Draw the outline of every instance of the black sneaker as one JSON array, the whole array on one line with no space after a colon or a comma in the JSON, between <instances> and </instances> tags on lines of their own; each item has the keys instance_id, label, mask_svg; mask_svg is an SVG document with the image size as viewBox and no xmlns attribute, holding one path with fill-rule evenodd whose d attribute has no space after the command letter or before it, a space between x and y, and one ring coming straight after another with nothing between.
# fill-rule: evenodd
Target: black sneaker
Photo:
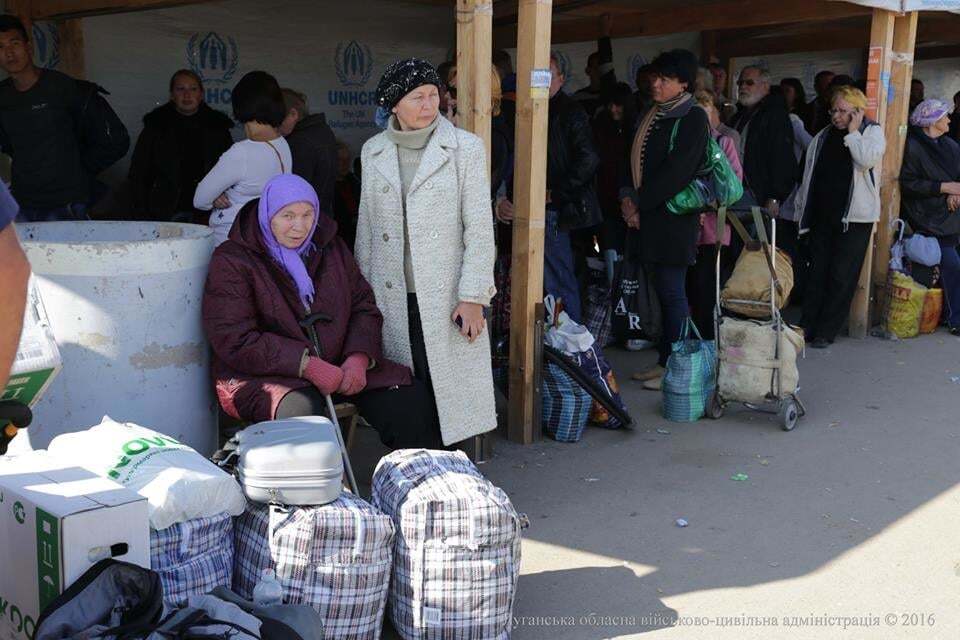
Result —
<instances>
[{"instance_id":1,"label":"black sneaker","mask_svg":"<svg viewBox=\"0 0 960 640\"><path fill-rule=\"evenodd\" d=\"M956 336L960 337L960 327L951 327L947 330L949 330L950 334Z\"/></svg>"}]
</instances>

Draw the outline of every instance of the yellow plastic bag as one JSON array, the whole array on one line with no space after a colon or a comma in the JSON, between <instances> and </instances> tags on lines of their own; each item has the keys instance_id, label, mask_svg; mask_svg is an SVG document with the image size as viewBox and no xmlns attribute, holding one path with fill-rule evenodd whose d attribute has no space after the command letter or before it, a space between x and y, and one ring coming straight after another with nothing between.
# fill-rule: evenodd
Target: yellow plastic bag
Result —
<instances>
[{"instance_id":1,"label":"yellow plastic bag","mask_svg":"<svg viewBox=\"0 0 960 640\"><path fill-rule=\"evenodd\" d=\"M943 289L935 288L927 291L924 301L919 329L921 334L930 334L935 332L939 326L943 310Z\"/></svg>"},{"instance_id":2,"label":"yellow plastic bag","mask_svg":"<svg viewBox=\"0 0 960 640\"><path fill-rule=\"evenodd\" d=\"M890 280L889 303L886 325L888 331L899 338L911 338L919 335L922 314L928 289L901 272L895 272Z\"/></svg>"}]
</instances>

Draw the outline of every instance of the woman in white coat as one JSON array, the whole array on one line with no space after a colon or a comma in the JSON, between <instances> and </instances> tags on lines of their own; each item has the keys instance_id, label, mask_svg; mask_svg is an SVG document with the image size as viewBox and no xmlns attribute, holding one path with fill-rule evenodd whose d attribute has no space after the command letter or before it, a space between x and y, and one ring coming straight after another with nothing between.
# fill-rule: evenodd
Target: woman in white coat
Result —
<instances>
[{"instance_id":1,"label":"woman in white coat","mask_svg":"<svg viewBox=\"0 0 960 640\"><path fill-rule=\"evenodd\" d=\"M439 78L435 69L426 61L411 59L398 62L387 69L377 89L378 123L387 128L362 147L362 186L355 256L362 272L374 290L383 318L384 357L410 366L415 376L432 386L444 444L449 446L496 427L495 400L484 311L496 291L492 280L495 251L486 157L482 140L470 133L459 129L439 114Z\"/></svg>"},{"instance_id":2,"label":"woman in white coat","mask_svg":"<svg viewBox=\"0 0 960 640\"><path fill-rule=\"evenodd\" d=\"M802 182L797 192L796 203L800 234L810 233L811 260L803 304L802 326L807 340L812 348L826 348L833 342L847 317L874 226L880 215L879 170L885 148L885 139L882 127L865 117L867 99L859 89L842 85L833 93L830 125L817 134L807 149Z\"/></svg>"}]
</instances>

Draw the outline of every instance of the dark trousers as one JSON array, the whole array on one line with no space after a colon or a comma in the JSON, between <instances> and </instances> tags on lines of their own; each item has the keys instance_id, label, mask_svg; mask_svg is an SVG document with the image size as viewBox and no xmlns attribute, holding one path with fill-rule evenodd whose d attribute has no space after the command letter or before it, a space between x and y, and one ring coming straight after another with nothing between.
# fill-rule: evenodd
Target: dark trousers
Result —
<instances>
[{"instance_id":1,"label":"dark trousers","mask_svg":"<svg viewBox=\"0 0 960 640\"><path fill-rule=\"evenodd\" d=\"M835 339L849 314L850 305L855 292L871 235L873 225L869 223L851 223L845 233L841 224L815 224L810 233L810 253L811 261L804 298L801 324L805 330L807 339L820 338L830 341Z\"/></svg>"},{"instance_id":2,"label":"dark trousers","mask_svg":"<svg viewBox=\"0 0 960 640\"><path fill-rule=\"evenodd\" d=\"M681 266L656 264L653 269L653 284L661 305L662 321L662 334L658 346L659 356L658 365L665 367L672 350L672 344L679 339L683 325L689 314L689 307L686 295L686 278L688 267L685 265Z\"/></svg>"},{"instance_id":3,"label":"dark trousers","mask_svg":"<svg viewBox=\"0 0 960 640\"><path fill-rule=\"evenodd\" d=\"M952 328L960 327L960 254L957 246L953 245L941 246L942 257L940 265L941 277L947 311L947 323Z\"/></svg>"},{"instance_id":4,"label":"dark trousers","mask_svg":"<svg viewBox=\"0 0 960 640\"><path fill-rule=\"evenodd\" d=\"M357 406L360 414L378 433L383 444L392 449L413 448L444 449L442 441L434 392L431 383L419 310L415 294L408 294L409 326L414 373L412 385L385 389L365 391L352 396L334 396L334 402L348 402ZM311 386L288 393L281 401L276 412L276 419L307 415L327 415L326 402L320 391Z\"/></svg>"},{"instance_id":5,"label":"dark trousers","mask_svg":"<svg viewBox=\"0 0 960 640\"><path fill-rule=\"evenodd\" d=\"M544 291L563 301L563 308L571 319L578 323L582 320L580 291L575 269L575 262L570 233L559 229L557 212L548 208L545 215L544 254Z\"/></svg>"}]
</instances>

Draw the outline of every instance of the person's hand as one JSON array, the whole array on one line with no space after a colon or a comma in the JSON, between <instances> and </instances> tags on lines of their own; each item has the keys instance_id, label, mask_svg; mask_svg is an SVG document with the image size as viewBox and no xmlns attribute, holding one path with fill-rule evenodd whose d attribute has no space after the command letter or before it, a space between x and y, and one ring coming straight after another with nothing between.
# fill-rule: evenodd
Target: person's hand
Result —
<instances>
[{"instance_id":1,"label":"person's hand","mask_svg":"<svg viewBox=\"0 0 960 640\"><path fill-rule=\"evenodd\" d=\"M472 343L481 335L485 326L485 320L483 314L483 308L480 304L468 302L460 302L455 309L450 319L456 323L458 317L461 319L462 325L459 332Z\"/></svg>"},{"instance_id":2,"label":"person's hand","mask_svg":"<svg viewBox=\"0 0 960 640\"><path fill-rule=\"evenodd\" d=\"M309 357L303 372L303 378L307 380L325 395L329 395L335 393L340 387L343 380L344 373L340 368L316 357Z\"/></svg>"},{"instance_id":3,"label":"person's hand","mask_svg":"<svg viewBox=\"0 0 960 640\"><path fill-rule=\"evenodd\" d=\"M231 207L231 202L227 196L225 191L214 200L213 204L215 208L220 209L225 209Z\"/></svg>"},{"instance_id":4,"label":"person's hand","mask_svg":"<svg viewBox=\"0 0 960 640\"><path fill-rule=\"evenodd\" d=\"M952 196L960 195L960 182L942 182L941 185L941 193L946 194Z\"/></svg>"},{"instance_id":5,"label":"person's hand","mask_svg":"<svg viewBox=\"0 0 960 640\"><path fill-rule=\"evenodd\" d=\"M862 109L855 109L852 113L850 122L848 126L848 132L853 133L858 131L863 121L865 115Z\"/></svg>"},{"instance_id":6,"label":"person's hand","mask_svg":"<svg viewBox=\"0 0 960 640\"><path fill-rule=\"evenodd\" d=\"M512 224L515 212L513 203L508 198L501 198L497 204L495 214L498 221L507 224Z\"/></svg>"},{"instance_id":7,"label":"person's hand","mask_svg":"<svg viewBox=\"0 0 960 640\"><path fill-rule=\"evenodd\" d=\"M771 217L775 218L779 217L780 209L780 204L776 199L772 199L772 198L767 200L764 206L768 213Z\"/></svg>"},{"instance_id":8,"label":"person's hand","mask_svg":"<svg viewBox=\"0 0 960 640\"><path fill-rule=\"evenodd\" d=\"M626 218L625 221L628 228L637 230L640 228L639 217L639 213L637 213L630 217L631 218Z\"/></svg>"},{"instance_id":9,"label":"person's hand","mask_svg":"<svg viewBox=\"0 0 960 640\"><path fill-rule=\"evenodd\" d=\"M343 373L341 382L338 388L338 393L348 396L351 396L361 392L365 388L367 383L366 374L369 364L369 358L365 355L360 353L356 353L349 356L341 365L341 369Z\"/></svg>"},{"instance_id":10,"label":"person's hand","mask_svg":"<svg viewBox=\"0 0 960 640\"><path fill-rule=\"evenodd\" d=\"M601 37L610 37L612 32L612 27L613 21L612 17L608 12L600 17L600 29Z\"/></svg>"},{"instance_id":11,"label":"person's hand","mask_svg":"<svg viewBox=\"0 0 960 640\"><path fill-rule=\"evenodd\" d=\"M949 195L947 199L948 210L951 212L956 212L960 207L960 195Z\"/></svg>"},{"instance_id":12,"label":"person's hand","mask_svg":"<svg viewBox=\"0 0 960 640\"><path fill-rule=\"evenodd\" d=\"M626 197L621 200L621 214L625 221L627 221L631 218L637 216L638 212L635 204L631 198Z\"/></svg>"}]
</instances>

